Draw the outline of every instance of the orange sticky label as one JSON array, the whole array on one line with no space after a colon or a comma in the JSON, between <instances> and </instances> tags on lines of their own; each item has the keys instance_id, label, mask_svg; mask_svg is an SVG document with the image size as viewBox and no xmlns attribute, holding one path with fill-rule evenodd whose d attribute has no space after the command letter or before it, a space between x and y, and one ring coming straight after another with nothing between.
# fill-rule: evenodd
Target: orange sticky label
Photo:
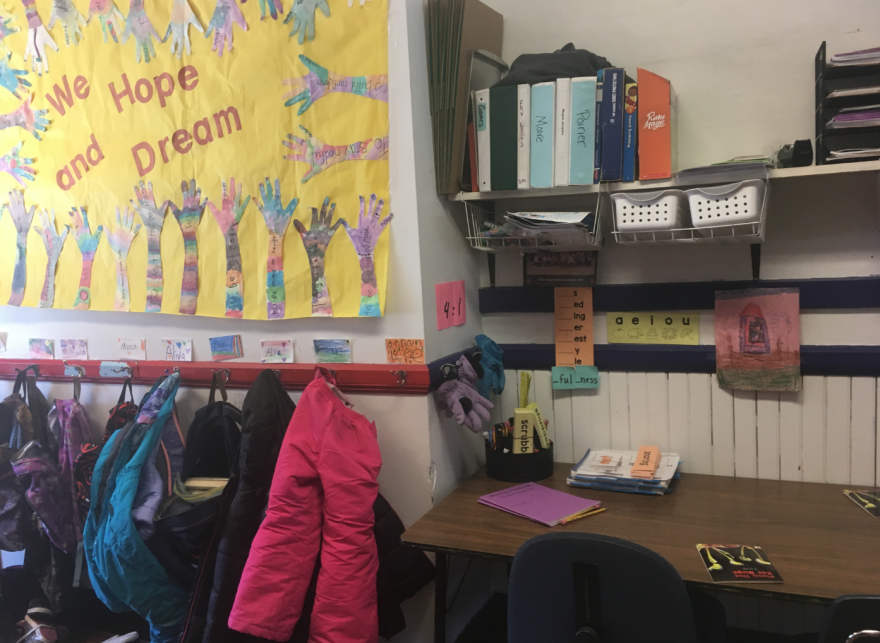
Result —
<instances>
[{"instance_id":1,"label":"orange sticky label","mask_svg":"<svg viewBox=\"0 0 880 643\"><path fill-rule=\"evenodd\" d=\"M555 288L555 330L556 366L594 365L592 292L591 288Z\"/></svg>"},{"instance_id":2,"label":"orange sticky label","mask_svg":"<svg viewBox=\"0 0 880 643\"><path fill-rule=\"evenodd\" d=\"M635 463L631 469L631 476L637 478L653 478L659 466L661 455L659 448L655 446L640 446L638 450Z\"/></svg>"},{"instance_id":3,"label":"orange sticky label","mask_svg":"<svg viewBox=\"0 0 880 643\"><path fill-rule=\"evenodd\" d=\"M425 364L424 339L385 339L386 343L387 363L392 364Z\"/></svg>"}]
</instances>

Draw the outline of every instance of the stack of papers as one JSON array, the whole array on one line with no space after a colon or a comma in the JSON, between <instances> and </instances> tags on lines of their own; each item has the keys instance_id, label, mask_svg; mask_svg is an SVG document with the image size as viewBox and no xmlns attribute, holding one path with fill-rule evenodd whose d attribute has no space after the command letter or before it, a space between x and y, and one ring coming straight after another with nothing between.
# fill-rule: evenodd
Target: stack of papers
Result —
<instances>
[{"instance_id":1,"label":"stack of papers","mask_svg":"<svg viewBox=\"0 0 880 643\"><path fill-rule=\"evenodd\" d=\"M506 215L506 219L511 226L520 230L527 235L549 233L553 235L562 235L573 232L592 232L594 225L594 217L592 212L510 212Z\"/></svg>"},{"instance_id":2,"label":"stack of papers","mask_svg":"<svg viewBox=\"0 0 880 643\"><path fill-rule=\"evenodd\" d=\"M534 482L519 485L480 497L478 501L482 504L549 526L554 526L573 517L600 509L600 502L583 498L548 488Z\"/></svg>"},{"instance_id":3,"label":"stack of papers","mask_svg":"<svg viewBox=\"0 0 880 643\"><path fill-rule=\"evenodd\" d=\"M867 159L880 157L880 148L852 148L836 151L831 151L830 155L826 158L826 162L838 161L850 159Z\"/></svg>"},{"instance_id":4,"label":"stack of papers","mask_svg":"<svg viewBox=\"0 0 880 643\"><path fill-rule=\"evenodd\" d=\"M876 86L859 87L850 89L841 89L835 90L828 94L828 98L836 98L856 96L876 94L880 93L880 85Z\"/></svg>"},{"instance_id":5,"label":"stack of papers","mask_svg":"<svg viewBox=\"0 0 880 643\"><path fill-rule=\"evenodd\" d=\"M880 47L876 48L838 54L834 55L828 65L837 67L842 66L854 66L871 65L880 63Z\"/></svg>"},{"instance_id":6,"label":"stack of papers","mask_svg":"<svg viewBox=\"0 0 880 643\"><path fill-rule=\"evenodd\" d=\"M674 453L663 454L654 477L650 479L635 478L631 476L631 470L636 462L637 451L588 450L585 456L571 471L567 483L572 486L612 491L653 495L663 495L672 490L671 483L679 478L680 456ZM609 466L614 462L618 462L617 466Z\"/></svg>"},{"instance_id":7,"label":"stack of papers","mask_svg":"<svg viewBox=\"0 0 880 643\"><path fill-rule=\"evenodd\" d=\"M841 112L828 121L827 126L830 129L836 129L866 127L870 127L880 125L880 109L874 108L866 108L856 111Z\"/></svg>"}]
</instances>

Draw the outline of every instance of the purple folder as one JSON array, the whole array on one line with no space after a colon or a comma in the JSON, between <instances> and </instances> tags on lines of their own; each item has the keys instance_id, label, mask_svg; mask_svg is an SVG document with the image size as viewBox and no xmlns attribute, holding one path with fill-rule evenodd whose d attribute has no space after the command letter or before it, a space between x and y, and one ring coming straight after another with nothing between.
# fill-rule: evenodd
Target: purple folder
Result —
<instances>
[{"instance_id":1,"label":"purple folder","mask_svg":"<svg viewBox=\"0 0 880 643\"><path fill-rule=\"evenodd\" d=\"M549 526L554 526L564 519L587 510L599 507L600 502L583 498L548 488L536 483L532 482L512 487L480 497L478 502Z\"/></svg>"}]
</instances>

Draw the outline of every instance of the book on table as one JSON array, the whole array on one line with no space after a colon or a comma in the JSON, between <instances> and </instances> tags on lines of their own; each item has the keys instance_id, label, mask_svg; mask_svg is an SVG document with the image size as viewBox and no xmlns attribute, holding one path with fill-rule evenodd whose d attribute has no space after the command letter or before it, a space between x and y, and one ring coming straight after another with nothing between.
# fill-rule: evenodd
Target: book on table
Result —
<instances>
[{"instance_id":1,"label":"book on table","mask_svg":"<svg viewBox=\"0 0 880 643\"><path fill-rule=\"evenodd\" d=\"M583 515L600 509L601 502L584 498L552 489L534 482L530 482L508 488L482 496L477 500L482 504L549 526L554 526L574 517Z\"/></svg>"}]
</instances>

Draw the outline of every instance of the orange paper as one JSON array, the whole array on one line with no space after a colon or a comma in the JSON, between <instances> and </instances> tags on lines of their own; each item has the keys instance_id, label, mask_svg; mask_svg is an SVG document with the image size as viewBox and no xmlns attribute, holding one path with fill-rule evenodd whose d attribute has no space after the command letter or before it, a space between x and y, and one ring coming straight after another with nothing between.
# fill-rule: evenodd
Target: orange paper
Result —
<instances>
[{"instance_id":1,"label":"orange paper","mask_svg":"<svg viewBox=\"0 0 880 643\"><path fill-rule=\"evenodd\" d=\"M394 364L425 364L424 339L386 339L387 363Z\"/></svg>"},{"instance_id":2,"label":"orange paper","mask_svg":"<svg viewBox=\"0 0 880 643\"><path fill-rule=\"evenodd\" d=\"M631 477L636 478L649 479L653 479L659 466L661 455L659 448L655 446L640 446L638 450L635 463L631 469Z\"/></svg>"},{"instance_id":3,"label":"orange paper","mask_svg":"<svg viewBox=\"0 0 880 643\"><path fill-rule=\"evenodd\" d=\"M594 365L592 293L591 288L555 288L555 330L556 366Z\"/></svg>"}]
</instances>

